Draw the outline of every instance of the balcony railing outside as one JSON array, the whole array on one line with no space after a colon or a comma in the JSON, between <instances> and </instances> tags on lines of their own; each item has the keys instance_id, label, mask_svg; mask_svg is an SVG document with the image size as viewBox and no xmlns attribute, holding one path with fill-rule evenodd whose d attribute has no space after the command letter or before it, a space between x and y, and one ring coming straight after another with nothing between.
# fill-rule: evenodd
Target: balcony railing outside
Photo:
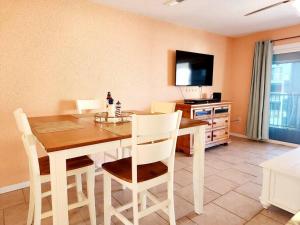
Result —
<instances>
[{"instance_id":1,"label":"balcony railing outside","mask_svg":"<svg viewBox=\"0 0 300 225\"><path fill-rule=\"evenodd\" d=\"M270 127L286 128L291 129L299 129L300 131L300 94L295 94L275 93L271 93L270 96Z\"/></svg>"},{"instance_id":2,"label":"balcony railing outside","mask_svg":"<svg viewBox=\"0 0 300 225\"><path fill-rule=\"evenodd\" d=\"M300 144L300 94L271 93L270 98L270 114L269 129L269 133L270 139L293 143Z\"/></svg>"}]
</instances>

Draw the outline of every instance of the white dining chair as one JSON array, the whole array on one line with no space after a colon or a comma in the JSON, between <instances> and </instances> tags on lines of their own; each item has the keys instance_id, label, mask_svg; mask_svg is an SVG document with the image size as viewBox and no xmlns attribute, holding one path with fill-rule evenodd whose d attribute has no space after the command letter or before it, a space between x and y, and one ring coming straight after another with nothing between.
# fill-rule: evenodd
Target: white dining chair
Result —
<instances>
[{"instance_id":1,"label":"white dining chair","mask_svg":"<svg viewBox=\"0 0 300 225\"><path fill-rule=\"evenodd\" d=\"M176 103L168 102L162 102L156 101L151 103L151 113L171 113L175 111L175 109Z\"/></svg>"},{"instance_id":2,"label":"white dining chair","mask_svg":"<svg viewBox=\"0 0 300 225\"><path fill-rule=\"evenodd\" d=\"M169 216L170 224L175 225L174 198L173 192L174 170L175 151L176 143L182 112L178 111L173 113L156 115L132 115L132 157L121 159L116 161L103 164L104 174L104 225L109 225L111 222L111 217L115 216L123 223L127 225L138 225L140 219L158 210L162 210ZM111 203L111 180L113 179L132 190L133 201L132 202L118 208L114 208ZM160 201L147 190L153 187L164 183L168 184L168 195L167 200ZM133 207L133 223L128 220L121 212ZM147 208L147 199L152 201L155 204ZM139 210L139 202L141 205L141 210Z\"/></svg>"},{"instance_id":3,"label":"white dining chair","mask_svg":"<svg viewBox=\"0 0 300 225\"><path fill-rule=\"evenodd\" d=\"M82 114L87 111L98 111L102 108L99 100L93 99L88 99L86 100L76 100L76 104L77 112L78 114Z\"/></svg>"},{"instance_id":4,"label":"white dining chair","mask_svg":"<svg viewBox=\"0 0 300 225\"><path fill-rule=\"evenodd\" d=\"M83 114L89 111L98 111L98 112L102 109L100 101L95 99L87 99L85 100L76 100L77 113L79 114ZM107 160L107 159L111 161L112 160L116 160L123 157L122 156L123 154L121 149L116 149L116 150L104 152L103 154L104 158L104 162L108 161ZM93 159L95 161L96 167L96 175L98 175L102 174L101 166L102 166L103 161L97 159L97 155L90 155L89 157ZM77 177L78 183L81 183L80 179L81 178Z\"/></svg>"},{"instance_id":5,"label":"white dining chair","mask_svg":"<svg viewBox=\"0 0 300 225\"><path fill-rule=\"evenodd\" d=\"M26 115L21 108L14 111L14 115L18 129L22 133L22 138L29 164L30 191L29 208L28 212L27 225L40 225L43 218L47 218L52 216L52 210L42 213L42 198L44 198L51 195L51 190L43 193L40 186L44 183L50 182L50 170L49 157L47 156L38 158L37 149L38 142L31 129ZM89 209L90 219L92 225L96 225L95 195L94 197L95 177L94 163L88 156L83 156L67 160L66 164L68 177L78 175L86 174L87 184L87 196L82 192L78 193L81 197L77 202L70 204L68 208L70 210L87 205ZM72 183L68 185L68 189L76 187L76 183Z\"/></svg>"}]
</instances>

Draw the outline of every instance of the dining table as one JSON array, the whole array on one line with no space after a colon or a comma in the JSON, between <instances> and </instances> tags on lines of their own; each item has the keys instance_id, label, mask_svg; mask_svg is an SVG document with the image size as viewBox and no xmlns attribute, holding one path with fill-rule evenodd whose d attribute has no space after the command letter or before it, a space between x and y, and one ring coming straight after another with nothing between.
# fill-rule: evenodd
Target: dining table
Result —
<instances>
[{"instance_id":1,"label":"dining table","mask_svg":"<svg viewBox=\"0 0 300 225\"><path fill-rule=\"evenodd\" d=\"M67 183L66 160L85 155L91 155L103 152L130 147L131 143L131 122L129 121L118 123L102 123L96 122L93 114L71 114L69 115L59 115L35 117L30 117L29 122L33 133L49 157L50 165L50 177L52 198L52 212L54 225L65 225L69 224L68 211L68 201ZM193 187L194 203L194 211L198 214L203 213L204 183L204 168L205 146L205 130L208 123L204 121L182 118L180 125L178 136L191 134L191 145L193 149L193 168L192 172L193 178Z\"/></svg>"}]
</instances>

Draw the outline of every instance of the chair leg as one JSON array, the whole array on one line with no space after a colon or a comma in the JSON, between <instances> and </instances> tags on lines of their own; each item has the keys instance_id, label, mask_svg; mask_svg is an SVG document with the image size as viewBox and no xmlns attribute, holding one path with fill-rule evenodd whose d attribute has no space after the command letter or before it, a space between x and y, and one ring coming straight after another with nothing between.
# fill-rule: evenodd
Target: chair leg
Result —
<instances>
[{"instance_id":1,"label":"chair leg","mask_svg":"<svg viewBox=\"0 0 300 225\"><path fill-rule=\"evenodd\" d=\"M174 195L173 191L174 193L173 186L173 181L168 181L168 198L169 202L168 209L169 215L170 225L176 225L175 211L174 206Z\"/></svg>"},{"instance_id":2,"label":"chair leg","mask_svg":"<svg viewBox=\"0 0 300 225\"><path fill-rule=\"evenodd\" d=\"M124 154L124 149L121 147L120 147L116 149L117 157L117 159L122 159L124 157L123 152Z\"/></svg>"},{"instance_id":3,"label":"chair leg","mask_svg":"<svg viewBox=\"0 0 300 225\"><path fill-rule=\"evenodd\" d=\"M111 223L111 209L110 211L111 205L111 179L108 175L104 173L103 177L104 181L104 225L110 225Z\"/></svg>"},{"instance_id":4,"label":"chair leg","mask_svg":"<svg viewBox=\"0 0 300 225\"><path fill-rule=\"evenodd\" d=\"M135 190L134 189L132 193L133 201L133 225L137 225L139 224L138 205L139 201L138 203L138 197L139 193Z\"/></svg>"},{"instance_id":5,"label":"chair leg","mask_svg":"<svg viewBox=\"0 0 300 225\"><path fill-rule=\"evenodd\" d=\"M119 146L116 150L117 158L118 160L124 158L124 148L120 147ZM125 190L126 188L126 186L124 185L120 185L122 186L122 190Z\"/></svg>"},{"instance_id":6,"label":"chair leg","mask_svg":"<svg viewBox=\"0 0 300 225\"><path fill-rule=\"evenodd\" d=\"M83 200L82 197L82 178L81 174L77 174L76 176L75 174L76 184L77 198L77 202L78 200L79 202Z\"/></svg>"},{"instance_id":7,"label":"chair leg","mask_svg":"<svg viewBox=\"0 0 300 225\"><path fill-rule=\"evenodd\" d=\"M41 221L42 207L42 203L41 188L41 184L39 183L40 184L35 184L33 191L34 191L34 225L41 225Z\"/></svg>"},{"instance_id":8,"label":"chair leg","mask_svg":"<svg viewBox=\"0 0 300 225\"><path fill-rule=\"evenodd\" d=\"M141 210L145 210L147 206L147 200L146 191L144 191L140 193L141 208Z\"/></svg>"},{"instance_id":9,"label":"chair leg","mask_svg":"<svg viewBox=\"0 0 300 225\"><path fill-rule=\"evenodd\" d=\"M30 191L29 206L27 221L27 225L31 225L33 221L34 211L34 194L33 187L30 187Z\"/></svg>"},{"instance_id":10,"label":"chair leg","mask_svg":"<svg viewBox=\"0 0 300 225\"><path fill-rule=\"evenodd\" d=\"M94 190L95 186L95 170L93 166L92 166L87 173L87 189L88 199L89 203L88 204L90 220L91 225L96 225L96 217L95 200Z\"/></svg>"}]
</instances>

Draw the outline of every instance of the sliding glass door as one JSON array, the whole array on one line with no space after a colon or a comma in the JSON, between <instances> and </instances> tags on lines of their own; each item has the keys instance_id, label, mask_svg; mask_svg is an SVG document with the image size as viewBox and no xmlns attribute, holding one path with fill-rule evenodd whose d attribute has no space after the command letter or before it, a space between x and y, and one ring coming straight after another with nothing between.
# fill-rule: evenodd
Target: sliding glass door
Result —
<instances>
[{"instance_id":1,"label":"sliding glass door","mask_svg":"<svg viewBox=\"0 0 300 225\"><path fill-rule=\"evenodd\" d=\"M280 47L276 50L275 46L274 51L272 71L270 102L270 110L269 133L270 139L275 140L292 143L300 144L300 42L299 45L296 44Z\"/></svg>"}]
</instances>

